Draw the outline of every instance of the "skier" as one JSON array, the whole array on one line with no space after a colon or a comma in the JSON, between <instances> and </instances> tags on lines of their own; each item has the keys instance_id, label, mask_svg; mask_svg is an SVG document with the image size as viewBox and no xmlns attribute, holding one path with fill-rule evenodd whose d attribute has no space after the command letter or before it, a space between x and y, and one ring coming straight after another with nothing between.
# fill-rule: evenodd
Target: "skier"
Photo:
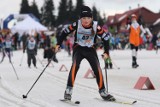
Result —
<instances>
[{"instance_id":1,"label":"skier","mask_svg":"<svg viewBox=\"0 0 160 107\"><path fill-rule=\"evenodd\" d=\"M158 53L158 49L160 48L160 38L159 36L156 42L156 53Z\"/></svg>"},{"instance_id":2,"label":"skier","mask_svg":"<svg viewBox=\"0 0 160 107\"><path fill-rule=\"evenodd\" d=\"M56 52L57 52L64 39L65 40L67 36L67 35L74 31L76 31L74 36L75 36L73 48L72 64L68 78L67 86L64 95L64 99L69 100L71 100L71 97L74 84L76 76L77 73L81 62L84 58L89 62L96 77L97 85L98 83L99 92L100 96L105 100L110 101L115 101L115 98L110 94L107 91L104 84L102 72L98 58L96 51L95 47L94 49L94 44L96 40L98 34L98 36L100 36L103 42L104 46L104 53L102 53L108 57L109 55L109 44L107 32L106 32L98 25L96 21L93 21L92 13L91 9L87 6L83 6L81 10L80 17L80 19L76 22L75 22L64 29L57 44L56 48Z\"/></svg>"},{"instance_id":3,"label":"skier","mask_svg":"<svg viewBox=\"0 0 160 107\"><path fill-rule=\"evenodd\" d=\"M57 63L58 63L58 59L57 59L55 51L54 52L57 42L56 34L52 34L51 37L51 46L50 53L51 51L49 59L51 58L53 59L53 61ZM52 57L54 54L54 57L52 58Z\"/></svg>"},{"instance_id":4,"label":"skier","mask_svg":"<svg viewBox=\"0 0 160 107\"><path fill-rule=\"evenodd\" d=\"M5 39L4 37L4 41L2 43L2 51L3 55L0 63L2 63L4 59L4 58L6 55L7 53L9 60L10 64L11 62L11 53L12 45L12 41L10 36L9 33L7 33Z\"/></svg>"},{"instance_id":5,"label":"skier","mask_svg":"<svg viewBox=\"0 0 160 107\"><path fill-rule=\"evenodd\" d=\"M140 23L137 22L137 16L134 14L132 14L131 17L131 22L128 20L127 24L128 22L127 30L129 30L130 34L129 36L129 40L132 52L132 68L136 68L140 65L137 64L137 55L138 47L140 44L140 32L143 31L141 32L145 33L145 31L143 27Z\"/></svg>"},{"instance_id":6,"label":"skier","mask_svg":"<svg viewBox=\"0 0 160 107\"><path fill-rule=\"evenodd\" d=\"M3 41L2 36L0 31L0 52L2 52L2 46L3 42L1 41Z\"/></svg>"},{"instance_id":7,"label":"skier","mask_svg":"<svg viewBox=\"0 0 160 107\"><path fill-rule=\"evenodd\" d=\"M34 37L30 36L26 44L26 45L23 50L23 53L25 53L25 49L27 48L27 54L28 60L27 58L28 66L30 69L31 61L32 60L33 60L33 64L35 68L37 68L36 65L36 57L35 57L37 54L37 45L35 40Z\"/></svg>"}]
</instances>

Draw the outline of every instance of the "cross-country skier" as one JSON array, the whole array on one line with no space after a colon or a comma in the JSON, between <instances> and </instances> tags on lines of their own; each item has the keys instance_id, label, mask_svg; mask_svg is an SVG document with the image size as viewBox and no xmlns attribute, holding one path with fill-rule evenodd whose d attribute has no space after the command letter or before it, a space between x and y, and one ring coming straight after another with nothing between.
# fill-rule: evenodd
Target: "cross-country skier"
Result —
<instances>
[{"instance_id":1,"label":"cross-country skier","mask_svg":"<svg viewBox=\"0 0 160 107\"><path fill-rule=\"evenodd\" d=\"M11 64L11 57L12 45L12 41L9 33L7 33L5 38L4 39L2 43L2 53L3 55L0 63L2 63L4 59L5 56L8 55L9 61Z\"/></svg>"},{"instance_id":2,"label":"cross-country skier","mask_svg":"<svg viewBox=\"0 0 160 107\"><path fill-rule=\"evenodd\" d=\"M36 57L35 57L37 54L37 45L35 40L34 37L30 36L28 40L24 49L23 48L23 53L25 53L25 49L27 48L27 56L28 60L27 58L28 66L30 69L31 61L32 59L34 67L38 68L36 66Z\"/></svg>"},{"instance_id":3,"label":"cross-country skier","mask_svg":"<svg viewBox=\"0 0 160 107\"><path fill-rule=\"evenodd\" d=\"M160 48L160 37L158 37L158 40L156 42L156 53L158 53L158 49Z\"/></svg>"},{"instance_id":4,"label":"cross-country skier","mask_svg":"<svg viewBox=\"0 0 160 107\"><path fill-rule=\"evenodd\" d=\"M136 68L140 65L137 64L137 55L138 47L140 44L140 32L143 31L141 32L145 33L145 31L143 27L140 23L137 22L137 16L134 14L132 14L131 17L131 23L128 19L128 25L127 29L129 30L130 35L129 36L129 40L132 52L132 68Z\"/></svg>"},{"instance_id":5,"label":"cross-country skier","mask_svg":"<svg viewBox=\"0 0 160 107\"><path fill-rule=\"evenodd\" d=\"M115 101L115 99L111 94L107 93L104 83L102 72L97 54L95 49L94 46L97 36L97 35L100 36L103 42L104 46L104 55L109 56L109 43L108 38L109 38L106 32L100 27L96 21L93 21L92 13L91 9L87 6L83 6L80 15L80 19L76 22L64 29L57 44L56 48L56 52L57 52L64 39L68 36L67 35L74 31L75 31L75 38L73 48L72 64L68 78L67 86L64 95L64 99L71 100L71 97L74 84L76 76L77 73L81 62L84 58L88 61L92 68L96 77L97 85L98 83L99 92L100 96L105 100L111 101Z\"/></svg>"}]
</instances>

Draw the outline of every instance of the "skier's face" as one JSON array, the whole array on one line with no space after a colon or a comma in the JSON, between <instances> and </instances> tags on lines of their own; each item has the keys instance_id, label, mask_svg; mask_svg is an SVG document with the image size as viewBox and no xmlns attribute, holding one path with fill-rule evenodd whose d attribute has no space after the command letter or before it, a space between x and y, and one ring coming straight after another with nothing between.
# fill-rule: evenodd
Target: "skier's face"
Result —
<instances>
[{"instance_id":1,"label":"skier's face","mask_svg":"<svg viewBox=\"0 0 160 107\"><path fill-rule=\"evenodd\" d=\"M136 20L136 18L134 17L132 17L132 22L135 22Z\"/></svg>"},{"instance_id":2,"label":"skier's face","mask_svg":"<svg viewBox=\"0 0 160 107\"><path fill-rule=\"evenodd\" d=\"M83 26L89 26L91 23L93 19L94 18L88 17L82 17L81 20Z\"/></svg>"},{"instance_id":3,"label":"skier's face","mask_svg":"<svg viewBox=\"0 0 160 107\"><path fill-rule=\"evenodd\" d=\"M31 42L34 42L34 38L32 36L30 39Z\"/></svg>"}]
</instances>

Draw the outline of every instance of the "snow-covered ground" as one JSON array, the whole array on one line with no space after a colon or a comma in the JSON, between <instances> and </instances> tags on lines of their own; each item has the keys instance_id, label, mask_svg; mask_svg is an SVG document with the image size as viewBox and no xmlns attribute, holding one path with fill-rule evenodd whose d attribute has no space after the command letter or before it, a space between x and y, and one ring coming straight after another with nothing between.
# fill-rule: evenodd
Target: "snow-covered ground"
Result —
<instances>
[{"instance_id":1,"label":"snow-covered ground","mask_svg":"<svg viewBox=\"0 0 160 107\"><path fill-rule=\"evenodd\" d=\"M43 50L39 50L37 57L39 59L43 62L44 66L37 59L37 65L38 69L36 69L32 66L28 68L26 59L27 59L26 53L20 67L21 59L23 54L22 51L17 51L13 52L13 58L12 56L13 64L19 77L18 81L12 67L7 57L5 57L4 61L0 66L0 107L67 107L71 106L71 105L60 102L59 99L63 98L64 92L66 85L68 74L69 72L62 71L62 72L59 71L60 67L64 64L67 68L69 70L71 65L71 57L68 57L68 53L63 50L56 55L59 61L59 64L52 62L42 75L38 81L28 95L27 100L22 98L23 93L25 95L31 87L42 71L47 63L47 61L43 59ZM128 101L137 100L138 102L132 107L160 107L160 68L159 70L160 64L160 53L156 54L156 51L150 51L142 50L138 52L138 62L140 67L136 69L131 69L131 50L116 50L111 52L111 56L113 60L113 65L114 69L110 70L110 68L107 73L108 75L108 80L109 92L115 96L116 98L121 99ZM80 107L129 107L129 105L119 104L108 102L100 101L94 98L100 98L98 91L98 86L97 88L96 80L92 78L87 79L83 77L87 71L90 67L87 61L83 60L80 67L75 83L72 99L81 101ZM149 77L155 88L155 90L141 90L133 89L138 80L142 76ZM99 49L98 53L105 80L104 62L101 57L102 51ZM121 68L117 70L117 66Z\"/></svg>"}]
</instances>

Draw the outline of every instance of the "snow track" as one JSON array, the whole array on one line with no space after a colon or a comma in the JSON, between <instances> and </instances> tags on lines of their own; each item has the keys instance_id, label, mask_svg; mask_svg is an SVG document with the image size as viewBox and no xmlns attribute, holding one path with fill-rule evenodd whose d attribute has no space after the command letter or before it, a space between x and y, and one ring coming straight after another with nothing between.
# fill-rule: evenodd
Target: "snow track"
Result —
<instances>
[{"instance_id":1,"label":"snow track","mask_svg":"<svg viewBox=\"0 0 160 107\"><path fill-rule=\"evenodd\" d=\"M139 102L154 104L155 106L159 106L160 104L159 99L155 97L149 97L151 93L152 94L153 94L152 91L148 93L148 98L146 99L144 95L144 97L136 96L132 96L136 93L134 92L128 91L124 91L121 89L114 89L114 92L113 89L110 93L114 95L115 97L116 95L116 98L124 99L128 101L130 101L137 100L138 102L141 101ZM77 89L81 90L86 91L96 97L99 97L99 95L97 96L98 91L97 88L92 87L88 86L85 84L84 84L77 82L75 85L76 89ZM52 81L59 83L63 85L66 85L66 81L68 81L64 78L56 75L57 74L51 73L46 71L44 74L48 76L54 77L52 79ZM43 71L40 69L38 69L38 72ZM157 93L154 95L152 96L155 96L157 95Z\"/></svg>"},{"instance_id":2,"label":"snow track","mask_svg":"<svg viewBox=\"0 0 160 107\"><path fill-rule=\"evenodd\" d=\"M19 91L14 89L10 86L12 85L10 85L4 80L2 76L1 75L0 84L0 93L1 91L0 96L1 101L0 99L0 101L3 102L4 106L5 105L16 107L32 107L30 106L35 107L47 107L45 106L50 107L54 107L52 106L51 105L39 100L31 99L32 98L28 99L23 99L21 94L16 91Z\"/></svg>"},{"instance_id":3,"label":"snow track","mask_svg":"<svg viewBox=\"0 0 160 107\"><path fill-rule=\"evenodd\" d=\"M53 62L54 66L51 65L47 67L43 74L39 79L31 91L28 95L27 100L22 98L23 93L25 95L35 81L43 70L48 61L44 60L44 68L41 64L37 59L37 69L32 66L30 69L27 67L26 62L27 57L25 57L21 67L19 64L21 62L17 61L17 60L22 53L21 51L15 51L13 59L15 68L20 79L16 80L14 73L13 75L13 70L6 57L4 61L0 66L0 107L70 107L70 105L64 104L58 100L63 98L63 97L66 86L68 75L69 72L60 72L59 69L63 63L68 68L70 68L72 61L71 57L68 57L66 52L63 51L57 54L57 56L59 63L54 63ZM111 51L112 58L114 61L121 69L117 70L117 69L108 70L108 78L109 92L115 96L118 99L129 101L137 100L138 102L132 106L137 107L159 107L160 105L159 98L160 100L160 90L159 77L160 73L158 64L159 64L160 55L155 55L155 52L143 50L139 52L139 60L140 67L136 69L132 69L130 66L130 50L126 50L124 51ZM109 107L128 107L128 105L118 104L113 103L109 102L103 102L95 100L95 98L101 98L98 92L98 88L95 79L85 79L84 76L86 72L90 67L87 61L83 60L75 81L74 91L72 96L73 100L77 100L81 101L80 107L95 107L99 106L104 107L108 106ZM155 86L156 90L137 90L133 88L135 84L140 76L148 76ZM104 67L104 63L101 57L101 53L98 53L102 69ZM41 61L42 59L42 51L40 50L38 55ZM152 62L152 68L150 66ZM103 71L104 74L104 68Z\"/></svg>"}]
</instances>

